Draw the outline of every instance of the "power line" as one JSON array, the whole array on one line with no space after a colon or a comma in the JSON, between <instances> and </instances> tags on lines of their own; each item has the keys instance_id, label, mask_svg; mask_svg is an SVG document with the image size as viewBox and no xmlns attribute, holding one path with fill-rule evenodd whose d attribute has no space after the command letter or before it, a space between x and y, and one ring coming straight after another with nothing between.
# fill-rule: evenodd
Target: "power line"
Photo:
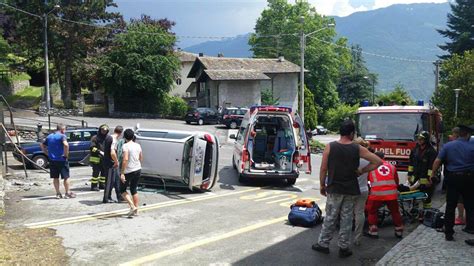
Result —
<instances>
[{"instance_id":1,"label":"power line","mask_svg":"<svg viewBox=\"0 0 474 266\"><path fill-rule=\"evenodd\" d=\"M36 14L32 13L29 12L18 8L7 4L2 2L0 2L0 5L2 5L15 10L26 14L32 16L39 18L43 18L41 16Z\"/></svg>"},{"instance_id":2,"label":"power line","mask_svg":"<svg viewBox=\"0 0 474 266\"><path fill-rule=\"evenodd\" d=\"M65 22L86 26L100 28L117 31L150 35L157 35L170 36L166 33L158 33L137 31L125 29L116 28L108 26L85 22L76 21L62 18L58 16L54 16L58 19ZM418 63L428 63L432 64L434 61L406 58L390 56L379 54L362 51L361 52L366 55L380 57L386 59L402 61ZM231 39L238 38L235 36L200 36L178 35L173 35L179 39L196 39L219 40ZM279 38L285 36L298 36L298 33L285 33L283 34L268 35L264 35L254 34L258 38ZM0 4L7 7L34 17L43 18L39 15L35 14L29 12L7 4L0 2ZM308 36L308 37L324 43L328 44L345 49L351 50L351 48L316 38L315 36ZM271 49L274 47L255 47L250 49ZM275 50L279 49L275 47Z\"/></svg>"}]
</instances>

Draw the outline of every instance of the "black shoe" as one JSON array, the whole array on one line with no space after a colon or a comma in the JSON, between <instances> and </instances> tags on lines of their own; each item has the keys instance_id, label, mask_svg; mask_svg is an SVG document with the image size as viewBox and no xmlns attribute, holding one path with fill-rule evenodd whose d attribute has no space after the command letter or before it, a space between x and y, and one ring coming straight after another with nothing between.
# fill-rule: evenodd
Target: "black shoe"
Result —
<instances>
[{"instance_id":1,"label":"black shoe","mask_svg":"<svg viewBox=\"0 0 474 266\"><path fill-rule=\"evenodd\" d=\"M474 234L474 230L471 230L469 229L464 228L461 230L469 234Z\"/></svg>"},{"instance_id":2,"label":"black shoe","mask_svg":"<svg viewBox=\"0 0 474 266\"><path fill-rule=\"evenodd\" d=\"M469 240L465 240L465 243L471 246L474 246L474 239L467 239Z\"/></svg>"},{"instance_id":3,"label":"black shoe","mask_svg":"<svg viewBox=\"0 0 474 266\"><path fill-rule=\"evenodd\" d=\"M104 203L115 203L117 202L111 199L109 199L105 200L105 199L101 202Z\"/></svg>"},{"instance_id":4,"label":"black shoe","mask_svg":"<svg viewBox=\"0 0 474 266\"><path fill-rule=\"evenodd\" d=\"M344 249L340 248L339 251L339 257L341 258L345 258L351 256L353 254L351 250L348 248Z\"/></svg>"},{"instance_id":5,"label":"black shoe","mask_svg":"<svg viewBox=\"0 0 474 266\"><path fill-rule=\"evenodd\" d=\"M453 235L445 235L445 240L448 241L454 241L454 239Z\"/></svg>"},{"instance_id":6,"label":"black shoe","mask_svg":"<svg viewBox=\"0 0 474 266\"><path fill-rule=\"evenodd\" d=\"M318 244L313 244L312 247L313 250L326 254L329 254L330 252L329 248L327 247L323 247Z\"/></svg>"},{"instance_id":7,"label":"black shoe","mask_svg":"<svg viewBox=\"0 0 474 266\"><path fill-rule=\"evenodd\" d=\"M97 187L91 187L91 191L99 191L101 190Z\"/></svg>"}]
</instances>

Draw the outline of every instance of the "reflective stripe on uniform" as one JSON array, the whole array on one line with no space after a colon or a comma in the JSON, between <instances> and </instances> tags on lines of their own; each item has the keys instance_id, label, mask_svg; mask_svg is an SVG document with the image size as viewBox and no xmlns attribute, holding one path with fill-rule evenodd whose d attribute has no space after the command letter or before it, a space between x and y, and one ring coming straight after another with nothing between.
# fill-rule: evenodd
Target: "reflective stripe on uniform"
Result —
<instances>
[{"instance_id":1,"label":"reflective stripe on uniform","mask_svg":"<svg viewBox=\"0 0 474 266\"><path fill-rule=\"evenodd\" d=\"M375 171L372 171L370 172L371 176L372 177L374 182L377 182L377 179ZM372 185L372 182L371 183Z\"/></svg>"},{"instance_id":2,"label":"reflective stripe on uniform","mask_svg":"<svg viewBox=\"0 0 474 266\"><path fill-rule=\"evenodd\" d=\"M98 184L99 182L99 178L97 177L92 177L90 181L91 181L91 184Z\"/></svg>"},{"instance_id":3,"label":"reflective stripe on uniform","mask_svg":"<svg viewBox=\"0 0 474 266\"><path fill-rule=\"evenodd\" d=\"M95 164L99 164L100 162L100 157L90 156L89 161L91 163Z\"/></svg>"},{"instance_id":4,"label":"reflective stripe on uniform","mask_svg":"<svg viewBox=\"0 0 474 266\"><path fill-rule=\"evenodd\" d=\"M430 202L428 203L423 203L423 208L425 209L432 208L432 203Z\"/></svg>"},{"instance_id":5,"label":"reflective stripe on uniform","mask_svg":"<svg viewBox=\"0 0 474 266\"><path fill-rule=\"evenodd\" d=\"M414 170L414 166L410 166L412 165L408 166L408 170L409 172L413 172Z\"/></svg>"},{"instance_id":6,"label":"reflective stripe on uniform","mask_svg":"<svg viewBox=\"0 0 474 266\"><path fill-rule=\"evenodd\" d=\"M100 177L99 178L99 182L101 183L105 183L106 179L107 178L102 176Z\"/></svg>"},{"instance_id":7,"label":"reflective stripe on uniform","mask_svg":"<svg viewBox=\"0 0 474 266\"><path fill-rule=\"evenodd\" d=\"M393 190L377 191L371 191L370 194L372 195L379 196L392 195L396 195L398 191L399 190L394 189Z\"/></svg>"},{"instance_id":8,"label":"reflective stripe on uniform","mask_svg":"<svg viewBox=\"0 0 474 266\"><path fill-rule=\"evenodd\" d=\"M95 147L93 147L92 150L92 152L96 152L98 149Z\"/></svg>"},{"instance_id":9,"label":"reflective stripe on uniform","mask_svg":"<svg viewBox=\"0 0 474 266\"><path fill-rule=\"evenodd\" d=\"M396 185L395 181L393 180L387 180L383 181L379 181L371 182L371 185L372 187L377 186L392 185Z\"/></svg>"},{"instance_id":10,"label":"reflective stripe on uniform","mask_svg":"<svg viewBox=\"0 0 474 266\"><path fill-rule=\"evenodd\" d=\"M431 176L432 174L432 170L430 168L428 171L428 176Z\"/></svg>"},{"instance_id":11,"label":"reflective stripe on uniform","mask_svg":"<svg viewBox=\"0 0 474 266\"><path fill-rule=\"evenodd\" d=\"M421 185L425 185L430 184L429 180L427 179L429 178L420 178L419 182L420 182Z\"/></svg>"}]
</instances>

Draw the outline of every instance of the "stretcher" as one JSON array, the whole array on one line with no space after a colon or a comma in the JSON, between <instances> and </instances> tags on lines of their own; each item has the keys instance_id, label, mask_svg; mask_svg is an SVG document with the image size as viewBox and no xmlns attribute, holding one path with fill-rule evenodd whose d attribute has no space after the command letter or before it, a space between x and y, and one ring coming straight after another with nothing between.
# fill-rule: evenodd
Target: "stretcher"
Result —
<instances>
[{"instance_id":1,"label":"stretcher","mask_svg":"<svg viewBox=\"0 0 474 266\"><path fill-rule=\"evenodd\" d=\"M423 200L425 200L428 196L427 194L418 190L413 190L415 191L400 192L398 196L399 209L401 213L403 219L406 219L410 223L417 221L419 214L424 210L419 207ZM386 217L391 215L390 212L385 205L379 209L378 214L379 222L379 226L382 226Z\"/></svg>"}]
</instances>

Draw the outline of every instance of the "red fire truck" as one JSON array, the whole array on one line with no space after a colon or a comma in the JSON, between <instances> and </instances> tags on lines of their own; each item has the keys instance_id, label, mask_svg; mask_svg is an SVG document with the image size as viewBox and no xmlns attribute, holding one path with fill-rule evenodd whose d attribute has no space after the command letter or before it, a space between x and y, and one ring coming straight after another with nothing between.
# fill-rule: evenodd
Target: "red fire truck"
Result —
<instances>
[{"instance_id":1,"label":"red fire truck","mask_svg":"<svg viewBox=\"0 0 474 266\"><path fill-rule=\"evenodd\" d=\"M427 131L430 135L430 140L436 149L438 149L442 138L441 134L442 130L442 116L438 109L431 106L425 106L421 101L420 106L389 106L361 107L358 109L356 118L358 135L370 142L371 147L377 151L381 151L385 153L385 159L398 168L396 170L407 171L411 150L416 146L416 135L422 131Z\"/></svg>"}]
</instances>

